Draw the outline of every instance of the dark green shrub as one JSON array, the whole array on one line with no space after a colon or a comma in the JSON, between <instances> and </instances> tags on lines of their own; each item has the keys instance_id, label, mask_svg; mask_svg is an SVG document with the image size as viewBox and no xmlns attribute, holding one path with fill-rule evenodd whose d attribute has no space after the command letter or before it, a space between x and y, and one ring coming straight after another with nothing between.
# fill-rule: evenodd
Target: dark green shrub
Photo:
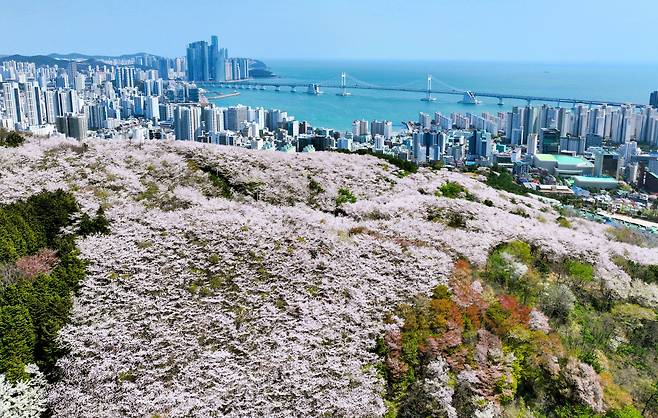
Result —
<instances>
[{"instance_id":1,"label":"dark green shrub","mask_svg":"<svg viewBox=\"0 0 658 418\"><path fill-rule=\"evenodd\" d=\"M453 199L459 197L460 194L466 191L464 187L460 183L452 182L448 181L439 188L442 196L444 197Z\"/></svg>"},{"instance_id":2,"label":"dark green shrub","mask_svg":"<svg viewBox=\"0 0 658 418\"><path fill-rule=\"evenodd\" d=\"M23 144L26 139L16 131L12 131L8 132L4 130L0 130L0 146L11 147L17 147Z\"/></svg>"},{"instance_id":3,"label":"dark green shrub","mask_svg":"<svg viewBox=\"0 0 658 418\"><path fill-rule=\"evenodd\" d=\"M109 220L105 216L103 208L99 207L94 218L91 218L87 213L83 214L79 224L78 230L78 234L82 236L86 236L96 234L107 234L110 232L109 225Z\"/></svg>"},{"instance_id":4,"label":"dark green shrub","mask_svg":"<svg viewBox=\"0 0 658 418\"><path fill-rule=\"evenodd\" d=\"M347 203L355 203L357 200L356 196L354 196L350 190L346 188L343 187L338 190L338 194L335 201L336 202L336 206L340 206Z\"/></svg>"}]
</instances>

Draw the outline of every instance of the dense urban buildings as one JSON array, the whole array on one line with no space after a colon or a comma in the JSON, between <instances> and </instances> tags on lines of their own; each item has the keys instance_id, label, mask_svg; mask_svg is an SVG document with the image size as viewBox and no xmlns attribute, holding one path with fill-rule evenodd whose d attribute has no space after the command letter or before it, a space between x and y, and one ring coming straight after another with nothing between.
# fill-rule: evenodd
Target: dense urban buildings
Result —
<instances>
[{"instance_id":1,"label":"dense urban buildings","mask_svg":"<svg viewBox=\"0 0 658 418\"><path fill-rule=\"evenodd\" d=\"M219 82L237 80L248 79L250 75L250 60L246 58L228 58L228 49L219 47L219 40L217 36L212 36L210 45L205 41L199 41L188 44L186 59L187 61L187 79L191 81L196 81L203 82L214 81Z\"/></svg>"},{"instance_id":2,"label":"dense urban buildings","mask_svg":"<svg viewBox=\"0 0 658 418\"><path fill-rule=\"evenodd\" d=\"M209 103L202 85L212 81L227 82L249 78L251 59L229 58L227 48L223 47L218 36L212 36L209 43L203 40L189 43L185 57L171 59L143 54L124 60L113 60L93 66L70 60L54 66L12 61L3 62L0 68L2 100L0 126L6 129L18 129L40 135L49 135L55 132L80 139L90 136L105 138L170 139L204 142L286 152L310 152L336 149L351 151L367 150L420 164L439 164L451 167L490 166L507 167L525 187L555 182L556 178L574 178L579 185L611 185L610 179L627 182L641 188L658 190L658 155L642 150L658 148L658 91L651 92L648 105L591 106L575 103L571 106L542 104L513 107L510 111L478 114L474 112L448 114L420 112L417 120L396 128L391 120L354 120L350 132L314 127L308 122L298 120L285 110L237 105L224 107Z\"/></svg>"}]
</instances>

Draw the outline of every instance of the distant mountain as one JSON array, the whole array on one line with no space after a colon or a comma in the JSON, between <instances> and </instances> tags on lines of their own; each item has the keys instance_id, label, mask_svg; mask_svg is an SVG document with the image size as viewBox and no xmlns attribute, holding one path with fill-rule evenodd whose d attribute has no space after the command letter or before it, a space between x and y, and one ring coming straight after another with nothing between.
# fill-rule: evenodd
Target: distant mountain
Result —
<instances>
[{"instance_id":1,"label":"distant mountain","mask_svg":"<svg viewBox=\"0 0 658 418\"><path fill-rule=\"evenodd\" d=\"M0 55L0 60L5 61L11 61L28 62L33 63L38 66L67 66L69 61L73 60L77 62L81 65L89 65L93 66L100 65L105 65L120 60L128 60L146 57L150 57L158 59L165 57L143 52L119 55L118 56L102 55L89 55L78 53L69 53L67 54L53 53L45 55L34 55L30 56L17 54L11 55ZM250 70L254 78L270 78L276 76L268 67L265 63L259 60L252 59L250 62ZM134 64L135 67L142 68L152 68L150 67Z\"/></svg>"},{"instance_id":2,"label":"distant mountain","mask_svg":"<svg viewBox=\"0 0 658 418\"><path fill-rule=\"evenodd\" d=\"M33 63L38 66L67 66L69 61L73 60L78 62L78 64L95 66L98 65L104 65L115 60L126 60L140 56L144 56L144 54L135 54L116 56L93 56L76 53L66 54L58 54L55 53L47 55L35 55L33 56L19 55L20 54L0 56L3 61L11 61L28 62ZM146 68L146 67L139 65L134 66L141 68ZM158 56L152 55L154 57Z\"/></svg>"},{"instance_id":3,"label":"distant mountain","mask_svg":"<svg viewBox=\"0 0 658 418\"><path fill-rule=\"evenodd\" d=\"M144 52L138 52L138 53L118 55L119 56L103 55L89 55L78 53L73 53L65 54L53 53L47 55L53 58L59 59L72 60L92 60L105 61L120 60L133 59L139 57L149 56L157 58L162 58L164 57Z\"/></svg>"},{"instance_id":4,"label":"distant mountain","mask_svg":"<svg viewBox=\"0 0 658 418\"><path fill-rule=\"evenodd\" d=\"M17 55L8 55L0 57L4 61L11 61L28 62L33 63L38 66L52 66L57 65L61 66L66 64L67 61L61 60L56 59L49 56L43 55L39 55L29 56L21 55L15 54Z\"/></svg>"}]
</instances>

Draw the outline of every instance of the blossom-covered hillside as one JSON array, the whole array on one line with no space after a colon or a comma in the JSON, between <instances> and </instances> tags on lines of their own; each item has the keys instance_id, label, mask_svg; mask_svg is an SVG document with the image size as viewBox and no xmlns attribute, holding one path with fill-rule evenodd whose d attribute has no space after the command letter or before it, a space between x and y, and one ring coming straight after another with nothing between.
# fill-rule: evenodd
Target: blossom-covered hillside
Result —
<instances>
[{"instance_id":1,"label":"blossom-covered hillside","mask_svg":"<svg viewBox=\"0 0 658 418\"><path fill-rule=\"evenodd\" d=\"M87 276L74 300L72 317L59 338L70 352L57 362L63 376L49 389L48 402L55 417L178 416L384 416L386 383L373 365L380 360L373 346L387 328L384 317L398 306L449 281L455 260L463 258L482 266L496 245L520 239L556 257L576 257L594 265L596 280L616 297L654 309L658 306L657 285L632 278L612 261L615 254L639 265L658 264L658 250L610 241L603 226L574 218L570 228L558 225L559 213L536 198L517 196L494 190L471 175L422 169L410 176L378 158L331 153L289 154L180 142L143 143L30 139L23 147L0 150L0 203L9 203L44 190L69 190L87 213L102 206L111 224L111 234L78 238L82 258L89 261ZM445 184L462 186L456 197L439 192Z\"/></svg>"}]
</instances>

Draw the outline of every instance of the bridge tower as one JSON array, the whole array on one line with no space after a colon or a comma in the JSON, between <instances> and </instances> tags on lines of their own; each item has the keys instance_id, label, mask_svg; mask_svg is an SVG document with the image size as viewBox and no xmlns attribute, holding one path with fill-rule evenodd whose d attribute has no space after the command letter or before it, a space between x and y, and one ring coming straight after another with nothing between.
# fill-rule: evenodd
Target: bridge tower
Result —
<instances>
[{"instance_id":1,"label":"bridge tower","mask_svg":"<svg viewBox=\"0 0 658 418\"><path fill-rule=\"evenodd\" d=\"M346 96L351 96L351 93L347 92L346 87L347 89L346 77L346 73L342 71L340 86L341 90L337 95L337 96L348 97Z\"/></svg>"},{"instance_id":2,"label":"bridge tower","mask_svg":"<svg viewBox=\"0 0 658 418\"><path fill-rule=\"evenodd\" d=\"M436 98L432 97L431 92L432 94L432 88L431 90L432 82L432 75L428 73L427 80L427 90L426 97L420 99L423 101L431 102L436 101Z\"/></svg>"}]
</instances>

